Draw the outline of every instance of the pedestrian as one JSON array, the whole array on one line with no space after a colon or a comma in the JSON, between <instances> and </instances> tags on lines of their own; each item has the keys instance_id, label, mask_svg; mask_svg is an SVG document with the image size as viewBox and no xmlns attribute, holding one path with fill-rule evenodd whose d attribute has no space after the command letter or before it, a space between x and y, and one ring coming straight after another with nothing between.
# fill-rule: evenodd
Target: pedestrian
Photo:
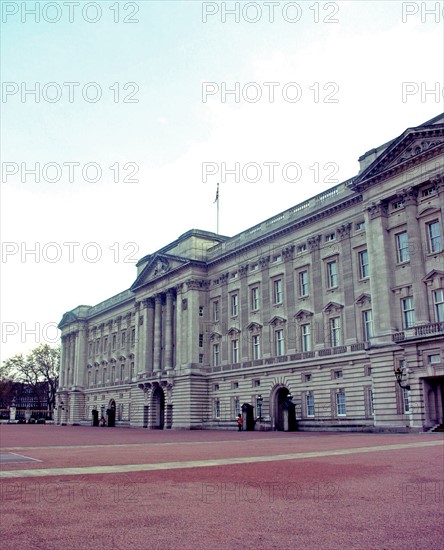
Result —
<instances>
[{"instance_id":1,"label":"pedestrian","mask_svg":"<svg viewBox=\"0 0 444 550\"><path fill-rule=\"evenodd\" d=\"M102 427L106 426L106 421L104 416L102 415L101 419L100 420L100 426Z\"/></svg>"},{"instance_id":2,"label":"pedestrian","mask_svg":"<svg viewBox=\"0 0 444 550\"><path fill-rule=\"evenodd\" d=\"M237 422L238 426L238 431L242 431L243 421L241 414L238 414Z\"/></svg>"}]
</instances>

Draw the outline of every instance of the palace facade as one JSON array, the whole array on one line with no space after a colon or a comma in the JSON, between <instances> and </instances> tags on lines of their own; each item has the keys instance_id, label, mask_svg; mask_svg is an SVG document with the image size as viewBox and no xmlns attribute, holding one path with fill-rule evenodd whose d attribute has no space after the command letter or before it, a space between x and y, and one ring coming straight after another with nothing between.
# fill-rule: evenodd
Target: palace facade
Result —
<instances>
[{"instance_id":1,"label":"palace facade","mask_svg":"<svg viewBox=\"0 0 444 550\"><path fill-rule=\"evenodd\" d=\"M95 306L80 306L64 314L59 326L62 333L62 355L56 419L59 424L91 423L93 415L106 416L108 424L149 428L198 428L235 427L237 414L244 415L244 428L271 429L382 431L422 431L443 423L444 385L444 271L443 236L444 118L443 114L362 155L358 175L233 237L193 229L138 262L136 279L129 289Z\"/></svg>"}]
</instances>

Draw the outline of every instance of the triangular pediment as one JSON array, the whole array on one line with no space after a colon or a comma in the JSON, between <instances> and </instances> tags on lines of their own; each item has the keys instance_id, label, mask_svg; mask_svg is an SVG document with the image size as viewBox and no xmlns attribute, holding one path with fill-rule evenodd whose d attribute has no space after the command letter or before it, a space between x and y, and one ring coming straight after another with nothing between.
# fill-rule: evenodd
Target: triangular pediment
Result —
<instances>
[{"instance_id":1,"label":"triangular pediment","mask_svg":"<svg viewBox=\"0 0 444 550\"><path fill-rule=\"evenodd\" d=\"M424 281L426 283L431 282L437 278L444 280L444 272L439 270L432 270L427 276L423 278L423 283Z\"/></svg>"},{"instance_id":2,"label":"triangular pediment","mask_svg":"<svg viewBox=\"0 0 444 550\"><path fill-rule=\"evenodd\" d=\"M131 287L131 290L134 291L139 288L148 284L157 279L159 279L165 275L170 273L189 264L191 260L166 254L154 254L150 259Z\"/></svg>"},{"instance_id":3,"label":"triangular pediment","mask_svg":"<svg viewBox=\"0 0 444 550\"><path fill-rule=\"evenodd\" d=\"M311 317L313 316L313 312L304 309L300 309L294 316L295 319L300 320L306 319Z\"/></svg>"},{"instance_id":4,"label":"triangular pediment","mask_svg":"<svg viewBox=\"0 0 444 550\"><path fill-rule=\"evenodd\" d=\"M262 325L258 323L254 322L251 322L246 328L248 331L253 332L258 331L262 329Z\"/></svg>"},{"instance_id":5,"label":"triangular pediment","mask_svg":"<svg viewBox=\"0 0 444 550\"><path fill-rule=\"evenodd\" d=\"M275 326L279 326L284 324L285 322L286 324L286 319L283 318L279 316L275 316L270 320L269 324Z\"/></svg>"},{"instance_id":6,"label":"triangular pediment","mask_svg":"<svg viewBox=\"0 0 444 550\"><path fill-rule=\"evenodd\" d=\"M233 327L228 331L228 335L231 337L234 337L240 334L241 331L237 327Z\"/></svg>"},{"instance_id":7,"label":"triangular pediment","mask_svg":"<svg viewBox=\"0 0 444 550\"><path fill-rule=\"evenodd\" d=\"M331 301L324 307L324 312L328 314L334 312L338 312L343 309L343 305L340 304L335 302Z\"/></svg>"},{"instance_id":8,"label":"triangular pediment","mask_svg":"<svg viewBox=\"0 0 444 550\"><path fill-rule=\"evenodd\" d=\"M371 180L381 177L390 175L391 173L407 163L415 162L427 156L436 154L440 151L444 150L444 123L421 126L414 128L409 128L400 136L391 142L385 150L358 175L353 182L352 187L358 190L369 185Z\"/></svg>"},{"instance_id":9,"label":"triangular pediment","mask_svg":"<svg viewBox=\"0 0 444 550\"><path fill-rule=\"evenodd\" d=\"M360 306L365 305L363 304L371 303L371 297L369 294L363 293L355 300L355 303Z\"/></svg>"}]
</instances>

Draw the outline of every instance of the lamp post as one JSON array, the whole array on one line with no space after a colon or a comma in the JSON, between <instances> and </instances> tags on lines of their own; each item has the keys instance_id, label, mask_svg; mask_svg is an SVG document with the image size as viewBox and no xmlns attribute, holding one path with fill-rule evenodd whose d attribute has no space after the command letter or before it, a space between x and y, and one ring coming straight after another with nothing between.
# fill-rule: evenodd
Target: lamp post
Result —
<instances>
[{"instance_id":1,"label":"lamp post","mask_svg":"<svg viewBox=\"0 0 444 550\"><path fill-rule=\"evenodd\" d=\"M394 367L394 372L398 385L403 389L411 390L410 389L410 384L406 384L402 383L405 382L407 378L407 367L404 361L398 365Z\"/></svg>"},{"instance_id":2,"label":"lamp post","mask_svg":"<svg viewBox=\"0 0 444 550\"><path fill-rule=\"evenodd\" d=\"M260 422L262 419L262 405L263 399L261 395L258 395L257 397L257 401L258 411L259 416L258 417Z\"/></svg>"},{"instance_id":3,"label":"lamp post","mask_svg":"<svg viewBox=\"0 0 444 550\"><path fill-rule=\"evenodd\" d=\"M291 402L293 398L292 394L290 392L287 396L287 399Z\"/></svg>"}]
</instances>

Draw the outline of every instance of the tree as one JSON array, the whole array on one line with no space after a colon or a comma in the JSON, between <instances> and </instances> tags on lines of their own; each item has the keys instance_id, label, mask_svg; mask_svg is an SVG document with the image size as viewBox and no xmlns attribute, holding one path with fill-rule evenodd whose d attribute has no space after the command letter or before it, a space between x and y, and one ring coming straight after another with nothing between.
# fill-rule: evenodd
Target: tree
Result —
<instances>
[{"instance_id":1,"label":"tree","mask_svg":"<svg viewBox=\"0 0 444 550\"><path fill-rule=\"evenodd\" d=\"M60 360L60 347L54 348L46 344L41 344L30 352L26 357L22 354L18 354L7 360L3 364L1 372L8 376L10 381L12 376L17 380L31 387L41 409L42 404L40 400L41 395L38 389L42 382L47 382L49 390L48 403L51 409L54 409L56 393L58 385Z\"/></svg>"}]
</instances>

